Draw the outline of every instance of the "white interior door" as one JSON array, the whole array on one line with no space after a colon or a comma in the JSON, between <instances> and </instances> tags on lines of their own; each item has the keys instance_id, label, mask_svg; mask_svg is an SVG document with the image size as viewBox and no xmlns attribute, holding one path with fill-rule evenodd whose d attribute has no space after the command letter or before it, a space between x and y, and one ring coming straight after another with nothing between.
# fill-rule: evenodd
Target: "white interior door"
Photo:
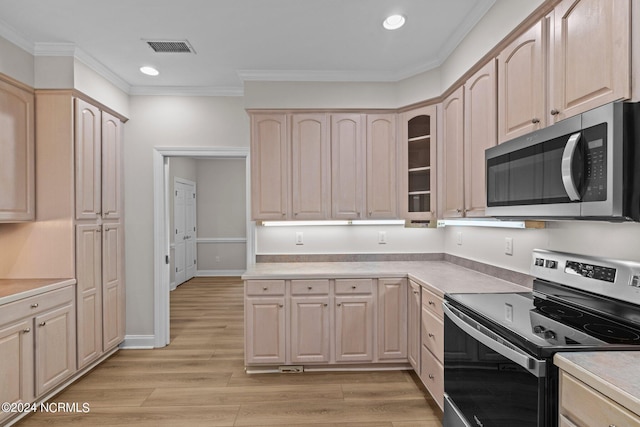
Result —
<instances>
[{"instance_id":1,"label":"white interior door","mask_svg":"<svg viewBox=\"0 0 640 427\"><path fill-rule=\"evenodd\" d=\"M174 182L174 246L175 285L177 286L195 276L197 268L196 239L196 198L195 183L184 179L177 178Z\"/></svg>"},{"instance_id":2,"label":"white interior door","mask_svg":"<svg viewBox=\"0 0 640 427\"><path fill-rule=\"evenodd\" d=\"M185 281L195 277L197 269L197 257L196 250L197 246L196 241L196 192L195 183L185 186Z\"/></svg>"}]
</instances>

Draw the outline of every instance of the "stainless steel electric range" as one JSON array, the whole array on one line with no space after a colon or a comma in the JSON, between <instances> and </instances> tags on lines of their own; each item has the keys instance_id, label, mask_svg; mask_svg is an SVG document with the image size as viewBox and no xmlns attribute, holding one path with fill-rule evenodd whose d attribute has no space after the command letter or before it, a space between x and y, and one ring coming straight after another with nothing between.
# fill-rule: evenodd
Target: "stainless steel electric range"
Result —
<instances>
[{"instance_id":1,"label":"stainless steel electric range","mask_svg":"<svg viewBox=\"0 0 640 427\"><path fill-rule=\"evenodd\" d=\"M445 294L445 343L444 366L445 396L444 427L557 427L558 370L552 363L553 354L561 351L640 350L640 263L534 249L530 272L535 278L532 293Z\"/></svg>"}]
</instances>

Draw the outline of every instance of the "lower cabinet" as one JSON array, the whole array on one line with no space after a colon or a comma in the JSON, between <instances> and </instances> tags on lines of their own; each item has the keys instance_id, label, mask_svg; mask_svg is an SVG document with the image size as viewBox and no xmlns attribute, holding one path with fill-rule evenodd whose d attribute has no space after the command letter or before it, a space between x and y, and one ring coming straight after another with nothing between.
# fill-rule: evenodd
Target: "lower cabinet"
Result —
<instances>
[{"instance_id":1,"label":"lower cabinet","mask_svg":"<svg viewBox=\"0 0 640 427\"><path fill-rule=\"evenodd\" d=\"M640 427L640 414L635 414L568 373L560 370L559 393L560 397L559 408L559 427L587 427L610 426Z\"/></svg>"},{"instance_id":2,"label":"lower cabinet","mask_svg":"<svg viewBox=\"0 0 640 427\"><path fill-rule=\"evenodd\" d=\"M443 299L429 290L423 287L421 293L422 293L421 316L421 368L419 375L423 383L429 391L434 399L442 410L444 406L444 369L443 365L444 355L444 327L442 303Z\"/></svg>"},{"instance_id":3,"label":"lower cabinet","mask_svg":"<svg viewBox=\"0 0 640 427\"><path fill-rule=\"evenodd\" d=\"M408 298L407 336L408 360L416 373L420 374L421 358L421 329L420 325L421 321L421 286L417 283L409 279Z\"/></svg>"},{"instance_id":4,"label":"lower cabinet","mask_svg":"<svg viewBox=\"0 0 640 427\"><path fill-rule=\"evenodd\" d=\"M321 365L395 362L402 363L407 361L406 317L407 309L407 283L405 278L377 279L355 278L351 279L272 280L249 280L245 282L245 364L250 365L271 365L310 364Z\"/></svg>"},{"instance_id":5,"label":"lower cabinet","mask_svg":"<svg viewBox=\"0 0 640 427\"><path fill-rule=\"evenodd\" d=\"M34 401L49 391L76 372L76 333L75 290L73 286L69 286L12 302L1 306L0 323L0 375L2 381L0 388L0 401L11 403L25 403ZM2 412L0 416L0 423L11 416L11 412Z\"/></svg>"}]
</instances>

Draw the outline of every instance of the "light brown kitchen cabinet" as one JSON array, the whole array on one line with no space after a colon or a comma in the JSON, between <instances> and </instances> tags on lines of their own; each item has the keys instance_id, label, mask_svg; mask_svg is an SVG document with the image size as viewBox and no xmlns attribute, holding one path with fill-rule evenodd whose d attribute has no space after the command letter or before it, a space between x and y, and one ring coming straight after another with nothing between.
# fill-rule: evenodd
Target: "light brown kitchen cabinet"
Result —
<instances>
[{"instance_id":1,"label":"light brown kitchen cabinet","mask_svg":"<svg viewBox=\"0 0 640 427\"><path fill-rule=\"evenodd\" d=\"M559 426L564 427L588 427L611 426L640 427L640 415L632 412L616 402L565 371L560 370L559 393Z\"/></svg>"},{"instance_id":2,"label":"light brown kitchen cabinet","mask_svg":"<svg viewBox=\"0 0 640 427\"><path fill-rule=\"evenodd\" d=\"M331 178L332 219L363 219L365 208L364 204L365 196L365 179L364 162L366 150L364 136L366 130L364 124L364 115L360 114L347 113L343 114L331 114Z\"/></svg>"},{"instance_id":3,"label":"light brown kitchen cabinet","mask_svg":"<svg viewBox=\"0 0 640 427\"><path fill-rule=\"evenodd\" d=\"M335 297L336 309L335 332L336 336L335 341L335 360L338 362L373 362L373 332L374 328L373 323L373 297L370 295L340 295Z\"/></svg>"},{"instance_id":4,"label":"light brown kitchen cabinet","mask_svg":"<svg viewBox=\"0 0 640 427\"><path fill-rule=\"evenodd\" d=\"M286 355L285 314L285 280L253 280L246 282L245 315L245 364L273 364L277 365L284 364Z\"/></svg>"},{"instance_id":5,"label":"light brown kitchen cabinet","mask_svg":"<svg viewBox=\"0 0 640 427\"><path fill-rule=\"evenodd\" d=\"M260 114L251 114L251 174L252 218L256 220L282 220L287 219L289 210L289 174L290 168L289 155L289 138L287 114Z\"/></svg>"},{"instance_id":6,"label":"light brown kitchen cabinet","mask_svg":"<svg viewBox=\"0 0 640 427\"><path fill-rule=\"evenodd\" d=\"M442 204L442 217L447 218L463 217L464 211L464 107L464 87L461 86L445 99L442 104L443 123L442 136L443 159L442 170L443 183Z\"/></svg>"},{"instance_id":7,"label":"light brown kitchen cabinet","mask_svg":"<svg viewBox=\"0 0 640 427\"><path fill-rule=\"evenodd\" d=\"M377 354L378 360L396 359L403 360L407 359L407 278L379 278L378 283L377 306Z\"/></svg>"},{"instance_id":8,"label":"light brown kitchen cabinet","mask_svg":"<svg viewBox=\"0 0 640 427\"><path fill-rule=\"evenodd\" d=\"M429 220L436 219L436 140L436 106L428 106L405 112L400 115L401 137L399 144L399 175L398 184L400 217L404 219L417 220Z\"/></svg>"},{"instance_id":9,"label":"light brown kitchen cabinet","mask_svg":"<svg viewBox=\"0 0 640 427\"><path fill-rule=\"evenodd\" d=\"M0 375L3 380L0 390L0 401L11 403L25 403L32 402L54 388L76 372L76 336L75 291L73 286L67 286L62 288L42 293L2 305L0 312ZM0 423L11 417L12 412L2 412L0 416Z\"/></svg>"},{"instance_id":10,"label":"light brown kitchen cabinet","mask_svg":"<svg viewBox=\"0 0 640 427\"><path fill-rule=\"evenodd\" d=\"M442 306L443 299L431 291L423 287L422 292L421 317L421 370L419 374L422 382L428 390L440 408L443 409L444 401L444 369L443 365L444 355L444 314Z\"/></svg>"},{"instance_id":11,"label":"light brown kitchen cabinet","mask_svg":"<svg viewBox=\"0 0 640 427\"><path fill-rule=\"evenodd\" d=\"M485 150L496 145L497 141L496 127L497 113L496 62L491 60L465 82L464 109L464 207L463 213L465 217L483 217L486 205Z\"/></svg>"},{"instance_id":12,"label":"light brown kitchen cabinet","mask_svg":"<svg viewBox=\"0 0 640 427\"><path fill-rule=\"evenodd\" d=\"M291 289L290 351L292 363L328 363L330 359L330 342L332 322L329 292L329 280L291 280Z\"/></svg>"},{"instance_id":13,"label":"light brown kitchen cabinet","mask_svg":"<svg viewBox=\"0 0 640 427\"><path fill-rule=\"evenodd\" d=\"M367 176L366 184L367 204L367 218L397 218L397 173L396 114L367 114L366 154L367 160L366 166Z\"/></svg>"},{"instance_id":14,"label":"light brown kitchen cabinet","mask_svg":"<svg viewBox=\"0 0 640 427\"><path fill-rule=\"evenodd\" d=\"M124 247L122 221L122 156L121 139L122 127L119 119L84 100L76 98L74 102L75 120L76 222L76 263L78 318L83 320L79 327L78 363L80 367L86 366L124 340Z\"/></svg>"},{"instance_id":15,"label":"light brown kitchen cabinet","mask_svg":"<svg viewBox=\"0 0 640 427\"><path fill-rule=\"evenodd\" d=\"M408 359L415 372L420 376L421 345L421 286L417 283L409 279L408 298L407 335Z\"/></svg>"},{"instance_id":16,"label":"light brown kitchen cabinet","mask_svg":"<svg viewBox=\"0 0 640 427\"><path fill-rule=\"evenodd\" d=\"M498 64L498 142L501 143L539 129L546 125L548 115L546 111L545 99L546 51L543 44L543 20L538 22L503 49L497 58Z\"/></svg>"},{"instance_id":17,"label":"light brown kitchen cabinet","mask_svg":"<svg viewBox=\"0 0 640 427\"><path fill-rule=\"evenodd\" d=\"M321 113L311 114L295 114L291 116L292 127L291 142L292 164L291 170L292 174L291 186L292 190L292 205L293 219L306 220L328 219L330 213L330 163L329 128L326 114Z\"/></svg>"},{"instance_id":18,"label":"light brown kitchen cabinet","mask_svg":"<svg viewBox=\"0 0 640 427\"><path fill-rule=\"evenodd\" d=\"M550 69L550 104L548 113L554 122L572 116L613 101L630 98L631 92L631 0L564 0L556 6L552 15L554 21L550 39L551 57L552 61Z\"/></svg>"},{"instance_id":19,"label":"light brown kitchen cabinet","mask_svg":"<svg viewBox=\"0 0 640 427\"><path fill-rule=\"evenodd\" d=\"M12 222L33 221L35 217L35 150L34 97L33 93L0 78L0 150L1 154L0 159L0 222Z\"/></svg>"}]
</instances>

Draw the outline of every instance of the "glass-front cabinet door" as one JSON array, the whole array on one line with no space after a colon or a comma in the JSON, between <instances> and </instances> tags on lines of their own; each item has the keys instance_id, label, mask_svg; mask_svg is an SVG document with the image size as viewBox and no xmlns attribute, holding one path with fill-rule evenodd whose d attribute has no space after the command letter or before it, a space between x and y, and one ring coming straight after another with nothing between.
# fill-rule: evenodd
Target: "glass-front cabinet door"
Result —
<instances>
[{"instance_id":1,"label":"glass-front cabinet door","mask_svg":"<svg viewBox=\"0 0 640 427\"><path fill-rule=\"evenodd\" d=\"M400 159L400 211L403 218L410 220L436 220L436 106L428 106L412 110L403 113L401 125L402 134Z\"/></svg>"}]
</instances>

